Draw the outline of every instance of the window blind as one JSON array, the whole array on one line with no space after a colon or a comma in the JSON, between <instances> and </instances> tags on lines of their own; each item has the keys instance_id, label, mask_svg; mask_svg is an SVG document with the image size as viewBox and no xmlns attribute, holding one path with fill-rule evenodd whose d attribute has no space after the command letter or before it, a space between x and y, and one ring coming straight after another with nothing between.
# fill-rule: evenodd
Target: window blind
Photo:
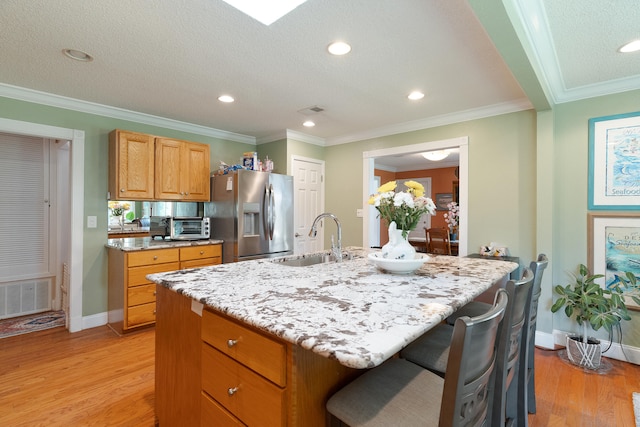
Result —
<instances>
[{"instance_id":1,"label":"window blind","mask_svg":"<svg viewBox=\"0 0 640 427\"><path fill-rule=\"evenodd\" d=\"M49 144L42 138L0 133L0 281L14 280L27 276L32 277L49 271Z\"/></svg>"}]
</instances>

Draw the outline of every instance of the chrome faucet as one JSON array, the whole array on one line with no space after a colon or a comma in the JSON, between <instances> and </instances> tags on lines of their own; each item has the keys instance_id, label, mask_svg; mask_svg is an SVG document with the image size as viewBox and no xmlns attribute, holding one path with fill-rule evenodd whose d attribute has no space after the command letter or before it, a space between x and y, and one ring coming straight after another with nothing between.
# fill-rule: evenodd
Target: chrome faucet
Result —
<instances>
[{"instance_id":1,"label":"chrome faucet","mask_svg":"<svg viewBox=\"0 0 640 427\"><path fill-rule=\"evenodd\" d=\"M317 234L317 222L323 218L328 217L332 218L335 222L337 226L337 246L334 242L332 237L331 253L335 256L337 262L342 262L342 255L341 240L342 236L341 223L335 215L331 213L323 213L318 215L313 222L311 229L309 233L309 237L315 237Z\"/></svg>"}]
</instances>

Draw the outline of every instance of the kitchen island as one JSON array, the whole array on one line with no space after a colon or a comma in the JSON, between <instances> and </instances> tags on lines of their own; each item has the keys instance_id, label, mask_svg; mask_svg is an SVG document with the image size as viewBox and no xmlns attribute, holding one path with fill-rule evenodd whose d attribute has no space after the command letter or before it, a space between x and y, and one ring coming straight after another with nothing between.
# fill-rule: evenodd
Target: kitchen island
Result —
<instances>
[{"instance_id":1,"label":"kitchen island","mask_svg":"<svg viewBox=\"0 0 640 427\"><path fill-rule=\"evenodd\" d=\"M212 425L255 425L324 426L326 421L325 401L331 394L368 368L379 365L460 307L491 287L505 282L510 272L519 267L516 263L442 256L434 256L414 274L404 275L384 274L368 262L366 249L346 248L353 259L342 262L299 267L286 266L280 259L265 259L150 275L148 279L158 284L156 340L156 406L159 425L172 425L171 420L183 420L188 413L195 424Z\"/></svg>"}]
</instances>

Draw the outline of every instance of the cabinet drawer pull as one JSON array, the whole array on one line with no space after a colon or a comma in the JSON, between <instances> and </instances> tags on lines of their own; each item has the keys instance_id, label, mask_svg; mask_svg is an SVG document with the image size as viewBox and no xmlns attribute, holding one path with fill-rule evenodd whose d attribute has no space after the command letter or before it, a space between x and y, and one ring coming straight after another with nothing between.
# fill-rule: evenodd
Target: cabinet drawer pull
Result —
<instances>
[{"instance_id":1,"label":"cabinet drawer pull","mask_svg":"<svg viewBox=\"0 0 640 427\"><path fill-rule=\"evenodd\" d=\"M238 341L236 340L229 339L227 342L228 347L230 348L236 345Z\"/></svg>"},{"instance_id":2,"label":"cabinet drawer pull","mask_svg":"<svg viewBox=\"0 0 640 427\"><path fill-rule=\"evenodd\" d=\"M155 296L157 296L157 291L154 291L153 294Z\"/></svg>"},{"instance_id":3,"label":"cabinet drawer pull","mask_svg":"<svg viewBox=\"0 0 640 427\"><path fill-rule=\"evenodd\" d=\"M234 387L232 388L228 388L228 394L229 396L233 396L238 390L238 387Z\"/></svg>"},{"instance_id":4,"label":"cabinet drawer pull","mask_svg":"<svg viewBox=\"0 0 640 427\"><path fill-rule=\"evenodd\" d=\"M201 250L200 253L200 255L203 255L204 253L205 252Z\"/></svg>"},{"instance_id":5,"label":"cabinet drawer pull","mask_svg":"<svg viewBox=\"0 0 640 427\"><path fill-rule=\"evenodd\" d=\"M158 256L154 256L153 259L156 260L158 259Z\"/></svg>"}]
</instances>

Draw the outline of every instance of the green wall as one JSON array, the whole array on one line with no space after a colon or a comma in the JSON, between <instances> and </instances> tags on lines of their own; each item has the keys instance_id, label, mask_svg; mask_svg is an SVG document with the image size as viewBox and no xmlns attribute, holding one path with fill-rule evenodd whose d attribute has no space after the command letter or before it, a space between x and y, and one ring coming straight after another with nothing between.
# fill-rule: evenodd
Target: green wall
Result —
<instances>
[{"instance_id":1,"label":"green wall","mask_svg":"<svg viewBox=\"0 0 640 427\"><path fill-rule=\"evenodd\" d=\"M554 146L552 167L554 176L552 213L553 217L553 266L552 275L554 284L566 284L570 278L568 273L576 271L578 263L587 264L587 230L588 120L592 118L640 111L640 90L606 96L559 105L554 110ZM632 312L632 321L623 323L624 336L623 344L640 347L640 312ZM553 322L554 328L561 330L575 330L572 323L561 313L556 313ZM598 337L608 339L606 333L598 333Z\"/></svg>"},{"instance_id":2,"label":"green wall","mask_svg":"<svg viewBox=\"0 0 640 427\"><path fill-rule=\"evenodd\" d=\"M534 256L535 180L535 111L525 111L499 116L346 144L326 147L326 210L335 213L343 224L343 244L348 245L362 245L362 219L356 217L356 209L362 208L363 152L367 151L435 141L467 136L469 141L469 253L477 252L480 246L494 241L506 244L512 253L527 262Z\"/></svg>"},{"instance_id":3,"label":"green wall","mask_svg":"<svg viewBox=\"0 0 640 427\"><path fill-rule=\"evenodd\" d=\"M291 139L285 139L257 146L230 141L4 98L0 98L0 117L81 130L85 132L85 216L98 216L99 229L84 229L83 316L106 312L106 241L107 135L112 129L119 128L207 143L211 146L211 169L216 170L220 160L233 164L246 152L257 150L262 158L267 155L274 160L277 172L287 173L292 154L326 161L326 210L334 213L342 220L344 245L362 245L362 219L356 217L356 209L362 208L362 153L368 151L467 136L469 141L469 252L475 252L479 246L494 241L502 242L527 265L540 252L550 255L551 263L545 274L538 323L538 331L550 333L554 330L573 331L575 326L561 314L551 315L549 308L553 300L552 285L566 283L568 273L587 260L587 239L586 235L588 118L640 111L640 90L626 93L562 104L546 112L525 111L340 145L323 147ZM633 321L624 323L624 344L640 348L640 312L633 312Z\"/></svg>"},{"instance_id":4,"label":"green wall","mask_svg":"<svg viewBox=\"0 0 640 427\"><path fill-rule=\"evenodd\" d=\"M108 169L108 133L116 128L205 143L210 145L212 169L216 169L220 160L230 163L236 163L242 156L242 152L256 150L254 145L235 142L122 120L115 119L58 108L0 97L0 117L28 122L81 130L85 132L85 157L84 172L85 178L83 219L90 215L98 216L98 228L92 229L84 227L83 292L83 316L107 312L107 255L104 245L107 239L107 191Z\"/></svg>"}]
</instances>

